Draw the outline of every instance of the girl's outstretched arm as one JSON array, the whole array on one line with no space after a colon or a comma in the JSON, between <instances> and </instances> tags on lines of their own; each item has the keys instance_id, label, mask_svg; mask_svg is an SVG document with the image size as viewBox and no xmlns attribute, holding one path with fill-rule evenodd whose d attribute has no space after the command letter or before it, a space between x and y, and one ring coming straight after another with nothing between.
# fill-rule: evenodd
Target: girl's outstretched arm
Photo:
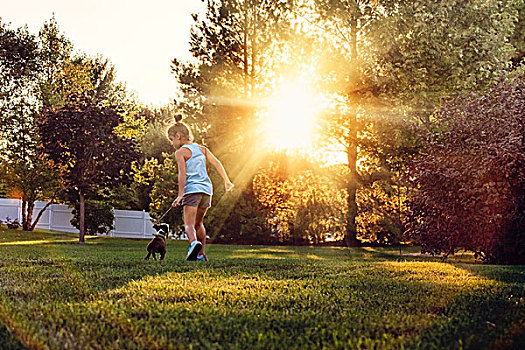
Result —
<instances>
[{"instance_id":1,"label":"girl's outstretched arm","mask_svg":"<svg viewBox=\"0 0 525 350\"><path fill-rule=\"evenodd\" d=\"M232 190L234 186L234 185L230 180L222 164L217 157L214 156L210 150L203 146L200 146L204 148L204 152L203 152L206 156L207 160L213 165L214 165L217 170L223 179L225 184L225 188L226 192L228 192Z\"/></svg>"}]
</instances>

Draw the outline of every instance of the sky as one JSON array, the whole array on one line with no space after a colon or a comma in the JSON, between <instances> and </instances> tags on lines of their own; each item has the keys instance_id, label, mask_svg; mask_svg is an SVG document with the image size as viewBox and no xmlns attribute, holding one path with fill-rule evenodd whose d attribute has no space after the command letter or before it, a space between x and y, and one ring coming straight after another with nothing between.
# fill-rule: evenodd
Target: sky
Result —
<instances>
[{"instance_id":1,"label":"sky","mask_svg":"<svg viewBox=\"0 0 525 350\"><path fill-rule=\"evenodd\" d=\"M171 62L174 58L190 60L189 46L190 30L192 22L191 14L201 11L204 7L202 0L0 0L0 16L3 23L11 23L11 27L28 26L30 32L37 34L43 23L54 15L62 32L71 40L76 50L93 56L99 54L108 59L115 65L117 80L127 83L128 89L135 92L140 102L152 106L161 106L172 101L177 92L177 83L170 69Z\"/></svg>"}]
</instances>

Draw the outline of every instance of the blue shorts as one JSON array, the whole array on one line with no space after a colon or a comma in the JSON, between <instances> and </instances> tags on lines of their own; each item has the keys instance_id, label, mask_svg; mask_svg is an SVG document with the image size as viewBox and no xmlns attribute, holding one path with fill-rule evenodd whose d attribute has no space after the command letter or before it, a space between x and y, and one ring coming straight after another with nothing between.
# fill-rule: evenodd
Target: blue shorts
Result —
<instances>
[{"instance_id":1,"label":"blue shorts","mask_svg":"<svg viewBox=\"0 0 525 350\"><path fill-rule=\"evenodd\" d=\"M182 205L183 206L188 206L202 208L210 208L211 206L211 196L203 193L192 193L183 196Z\"/></svg>"}]
</instances>

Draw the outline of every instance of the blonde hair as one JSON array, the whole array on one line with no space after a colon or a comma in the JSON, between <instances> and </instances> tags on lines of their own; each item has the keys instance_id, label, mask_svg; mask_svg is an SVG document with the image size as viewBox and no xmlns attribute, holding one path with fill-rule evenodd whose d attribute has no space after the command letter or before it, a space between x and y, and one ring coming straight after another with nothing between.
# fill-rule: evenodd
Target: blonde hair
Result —
<instances>
[{"instance_id":1,"label":"blonde hair","mask_svg":"<svg viewBox=\"0 0 525 350\"><path fill-rule=\"evenodd\" d=\"M177 114L174 116L175 124L171 126L170 126L167 132L168 137L174 137L177 133L182 136L181 137L186 139L188 141L193 141L193 137L192 133L190 129L186 124L182 122L183 117L181 114Z\"/></svg>"}]
</instances>

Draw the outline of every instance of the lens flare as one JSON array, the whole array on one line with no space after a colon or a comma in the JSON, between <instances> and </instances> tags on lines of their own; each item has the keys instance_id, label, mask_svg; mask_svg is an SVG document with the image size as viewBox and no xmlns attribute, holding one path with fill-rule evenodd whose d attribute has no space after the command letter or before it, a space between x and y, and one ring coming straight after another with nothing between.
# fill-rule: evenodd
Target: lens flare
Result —
<instances>
[{"instance_id":1,"label":"lens flare","mask_svg":"<svg viewBox=\"0 0 525 350\"><path fill-rule=\"evenodd\" d=\"M274 95L266 100L265 105L266 107L263 118L264 139L268 147L281 150L291 150L311 147L314 142L315 135L314 131L315 125L316 107L317 99L315 93L310 89L308 85L300 81L287 84L278 89Z\"/></svg>"}]
</instances>

